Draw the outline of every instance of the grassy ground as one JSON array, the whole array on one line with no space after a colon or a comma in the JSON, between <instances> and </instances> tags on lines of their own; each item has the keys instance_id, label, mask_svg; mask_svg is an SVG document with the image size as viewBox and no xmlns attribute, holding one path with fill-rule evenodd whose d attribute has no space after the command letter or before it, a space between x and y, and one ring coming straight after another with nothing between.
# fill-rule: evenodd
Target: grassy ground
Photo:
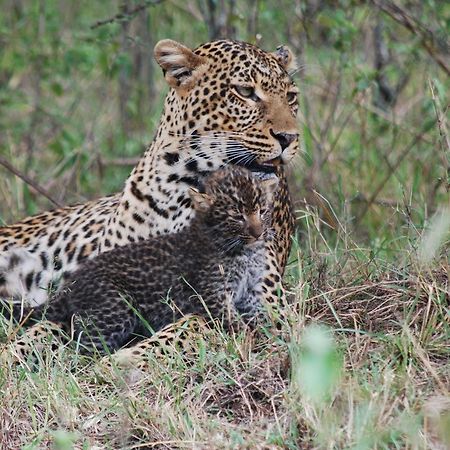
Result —
<instances>
[{"instance_id":1,"label":"grassy ground","mask_svg":"<svg viewBox=\"0 0 450 450\"><path fill-rule=\"evenodd\" d=\"M445 449L450 445L450 374L448 253L430 261L411 249L395 267L370 252L338 241L333 249L327 248L319 231L311 225L308 229L309 249L303 249L289 266L290 303L281 309L284 319L281 335L253 336L245 331L231 336L212 329L196 343L197 352L186 356L174 350L163 358L149 355L149 366L144 370L129 368L111 371L95 360L80 359L70 346L54 349L49 345L41 351L39 365L15 364L13 355L5 350L0 371L1 406L0 411L0 448L205 448L329 448L376 449L380 448ZM433 230L424 236L422 246L435 237ZM310 213L309 222L318 218Z\"/></svg>"}]
</instances>

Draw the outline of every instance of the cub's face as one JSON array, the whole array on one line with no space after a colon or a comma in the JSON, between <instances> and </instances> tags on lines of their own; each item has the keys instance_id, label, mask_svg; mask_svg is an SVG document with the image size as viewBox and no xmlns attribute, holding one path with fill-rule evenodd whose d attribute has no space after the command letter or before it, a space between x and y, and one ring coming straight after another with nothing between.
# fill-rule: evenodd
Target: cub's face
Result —
<instances>
[{"instance_id":1,"label":"cub's face","mask_svg":"<svg viewBox=\"0 0 450 450\"><path fill-rule=\"evenodd\" d=\"M156 59L165 72L165 77L172 89L167 98L165 114L171 118L168 124L172 134L184 137L191 147L195 147L210 160L210 167L217 168L226 163L241 165L255 172L275 172L277 165L288 163L298 150L297 106L297 90L288 73L293 58L289 50L283 46L273 53L266 52L250 44L235 41L223 40L204 44L193 51L175 41L165 40L159 42L155 48Z\"/></svg>"},{"instance_id":2,"label":"cub's face","mask_svg":"<svg viewBox=\"0 0 450 450\"><path fill-rule=\"evenodd\" d=\"M231 248L245 244L250 244L258 240L264 239L270 229L270 222L271 210L270 206L272 194L277 186L277 177L264 181L258 181L249 170L242 168L234 168L228 167L214 172L205 180L203 194L193 189L190 193L196 213L201 215L203 221L209 226L223 239L227 239Z\"/></svg>"}]
</instances>

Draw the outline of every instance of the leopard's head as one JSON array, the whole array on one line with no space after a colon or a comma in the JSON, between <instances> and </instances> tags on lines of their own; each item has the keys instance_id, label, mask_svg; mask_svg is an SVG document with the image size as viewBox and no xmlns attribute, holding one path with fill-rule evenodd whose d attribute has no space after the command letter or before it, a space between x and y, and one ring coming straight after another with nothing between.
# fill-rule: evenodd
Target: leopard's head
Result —
<instances>
[{"instance_id":1,"label":"leopard's head","mask_svg":"<svg viewBox=\"0 0 450 450\"><path fill-rule=\"evenodd\" d=\"M194 50L172 40L162 40L155 47L155 58L162 68L171 90L167 96L163 121L160 126L159 135L165 134L165 138L182 139L191 154L186 161L190 170L213 170L228 164L242 165L255 172L276 172L276 165L288 163L298 150L297 103L297 89L289 75L294 59L288 47L280 47L274 52L266 52L250 44L231 40L220 40L204 44Z\"/></svg>"},{"instance_id":2,"label":"leopard's head","mask_svg":"<svg viewBox=\"0 0 450 450\"><path fill-rule=\"evenodd\" d=\"M278 185L277 177L266 177L262 180L257 178L246 168L228 166L212 173L201 184L201 190L191 188L189 193L198 219L209 227L213 236L224 245L227 251L240 248L244 245L251 244L259 240L267 239L271 233L271 213L272 197Z\"/></svg>"}]
</instances>

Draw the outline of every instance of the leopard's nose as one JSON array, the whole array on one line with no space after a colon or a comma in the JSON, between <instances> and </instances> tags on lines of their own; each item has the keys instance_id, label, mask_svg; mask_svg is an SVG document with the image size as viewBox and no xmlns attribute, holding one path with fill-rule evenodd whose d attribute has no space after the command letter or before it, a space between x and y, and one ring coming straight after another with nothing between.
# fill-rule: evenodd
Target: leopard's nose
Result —
<instances>
[{"instance_id":1,"label":"leopard's nose","mask_svg":"<svg viewBox=\"0 0 450 450\"><path fill-rule=\"evenodd\" d=\"M273 130L270 130L270 134L279 142L282 150L284 150L293 142L298 139L299 134L297 133L274 132Z\"/></svg>"}]
</instances>

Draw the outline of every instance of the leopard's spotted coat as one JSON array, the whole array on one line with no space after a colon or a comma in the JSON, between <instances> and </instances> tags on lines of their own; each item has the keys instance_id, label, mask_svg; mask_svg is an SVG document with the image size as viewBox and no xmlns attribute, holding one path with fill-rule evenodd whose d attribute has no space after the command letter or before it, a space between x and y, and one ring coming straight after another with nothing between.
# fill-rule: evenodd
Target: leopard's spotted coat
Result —
<instances>
[{"instance_id":1,"label":"leopard's spotted coat","mask_svg":"<svg viewBox=\"0 0 450 450\"><path fill-rule=\"evenodd\" d=\"M46 212L0 229L0 298L24 300L33 306L46 302L49 286L66 274L75 270L81 261L118 246L182 229L190 223L194 212L187 193L190 187L197 185L198 176L228 164L243 165L255 171L275 171L280 179L280 188L275 198L272 220L276 237L266 248L270 271L264 282L265 299L276 303L281 290L281 279L290 249L290 236L293 232L294 220L283 166L289 162L298 150L297 107L296 88L288 73L293 57L285 46L272 53L243 42L224 40L207 43L193 50L171 40L162 40L155 46L155 58L163 70L170 89L165 102L163 114L153 142L126 182L124 192L87 203Z\"/></svg>"}]
</instances>

